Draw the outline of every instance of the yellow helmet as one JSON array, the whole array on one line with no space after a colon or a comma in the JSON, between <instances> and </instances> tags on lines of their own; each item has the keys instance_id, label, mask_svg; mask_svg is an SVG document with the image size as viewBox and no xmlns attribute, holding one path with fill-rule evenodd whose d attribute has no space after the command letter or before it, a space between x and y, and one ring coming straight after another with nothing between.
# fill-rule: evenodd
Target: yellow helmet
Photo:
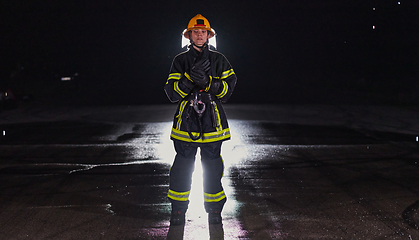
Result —
<instances>
[{"instance_id":1,"label":"yellow helmet","mask_svg":"<svg viewBox=\"0 0 419 240\"><path fill-rule=\"evenodd\" d=\"M210 26L210 24L208 20L200 14L198 14L190 20L188 25L187 29L184 30L183 34L185 38L189 39L189 35L188 32L194 29L203 29L208 31L208 39L213 37L215 36L215 32Z\"/></svg>"}]
</instances>

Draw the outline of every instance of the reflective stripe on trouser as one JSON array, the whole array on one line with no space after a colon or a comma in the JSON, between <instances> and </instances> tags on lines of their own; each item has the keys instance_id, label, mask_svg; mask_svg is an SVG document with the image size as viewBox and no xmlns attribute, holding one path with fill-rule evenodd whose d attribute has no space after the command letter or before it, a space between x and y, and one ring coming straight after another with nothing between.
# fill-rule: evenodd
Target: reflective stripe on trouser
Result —
<instances>
[{"instance_id":1,"label":"reflective stripe on trouser","mask_svg":"<svg viewBox=\"0 0 419 240\"><path fill-rule=\"evenodd\" d=\"M177 192L169 189L168 194L168 198L173 199L171 200L182 201L188 201L189 199L190 191L184 192Z\"/></svg>"},{"instance_id":2,"label":"reflective stripe on trouser","mask_svg":"<svg viewBox=\"0 0 419 240\"><path fill-rule=\"evenodd\" d=\"M199 146L201 150L201 160L203 172L204 194L204 206L207 211L221 211L226 200L226 197L222 187L221 180L223 175L224 167L223 161L220 155L221 147L222 142L209 143L203 144L196 144L179 141L174 141L176 156L170 171L170 179L168 197L172 205L172 209L176 211L186 211L189 203L189 193L191 186L191 177L194 169L195 155Z\"/></svg>"},{"instance_id":3,"label":"reflective stripe on trouser","mask_svg":"<svg viewBox=\"0 0 419 240\"><path fill-rule=\"evenodd\" d=\"M221 191L221 192L214 194L204 193L204 201L207 202L219 202L225 198L226 198L226 196L224 192L225 191Z\"/></svg>"}]
</instances>

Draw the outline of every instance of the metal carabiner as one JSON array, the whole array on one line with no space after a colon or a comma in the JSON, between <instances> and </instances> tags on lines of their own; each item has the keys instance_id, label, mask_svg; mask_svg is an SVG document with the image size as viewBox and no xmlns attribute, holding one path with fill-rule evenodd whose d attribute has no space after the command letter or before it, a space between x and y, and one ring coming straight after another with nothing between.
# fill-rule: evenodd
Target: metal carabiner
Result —
<instances>
[{"instance_id":1,"label":"metal carabiner","mask_svg":"<svg viewBox=\"0 0 419 240\"><path fill-rule=\"evenodd\" d=\"M204 112L206 108L206 107L205 103L200 100L199 101L197 95L195 95L195 99L193 101L193 107L196 112L197 112L199 117L201 117Z\"/></svg>"}]
</instances>

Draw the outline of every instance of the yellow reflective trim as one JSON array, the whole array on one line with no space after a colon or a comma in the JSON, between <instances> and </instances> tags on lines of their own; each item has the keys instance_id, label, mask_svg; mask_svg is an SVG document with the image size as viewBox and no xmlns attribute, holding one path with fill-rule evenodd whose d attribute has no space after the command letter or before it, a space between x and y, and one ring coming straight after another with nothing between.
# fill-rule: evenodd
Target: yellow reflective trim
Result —
<instances>
[{"instance_id":1,"label":"yellow reflective trim","mask_svg":"<svg viewBox=\"0 0 419 240\"><path fill-rule=\"evenodd\" d=\"M180 105L179 111L179 115L177 116L178 120L177 124L176 125L176 129L179 130L180 130L180 127L182 122L182 118L183 112L187 103L189 102L185 100L184 99Z\"/></svg>"},{"instance_id":2,"label":"yellow reflective trim","mask_svg":"<svg viewBox=\"0 0 419 240\"><path fill-rule=\"evenodd\" d=\"M208 202L218 202L227 197L224 195L219 198L215 199L206 199L203 201Z\"/></svg>"},{"instance_id":3,"label":"yellow reflective trim","mask_svg":"<svg viewBox=\"0 0 419 240\"><path fill-rule=\"evenodd\" d=\"M221 191L221 192L213 194L205 193L204 194L205 197L212 197L210 198L221 196L219 195L224 194L224 191Z\"/></svg>"},{"instance_id":4,"label":"yellow reflective trim","mask_svg":"<svg viewBox=\"0 0 419 240\"><path fill-rule=\"evenodd\" d=\"M208 85L204 91L207 92L208 92L211 86L212 82L212 76L209 76L209 80L210 78L209 83Z\"/></svg>"},{"instance_id":5,"label":"yellow reflective trim","mask_svg":"<svg viewBox=\"0 0 419 240\"><path fill-rule=\"evenodd\" d=\"M173 74L169 74L166 84L169 84L169 80L179 80L181 78L181 74L179 73L171 73Z\"/></svg>"},{"instance_id":6,"label":"yellow reflective trim","mask_svg":"<svg viewBox=\"0 0 419 240\"><path fill-rule=\"evenodd\" d=\"M230 133L229 128L220 131L208 133L203 133L203 137L195 141L191 139L188 133L189 132L182 131L172 128L171 136L174 140L175 139L187 142L206 143L210 142L214 142L223 140L228 139L231 137ZM199 133L195 132L191 132L193 136L199 136Z\"/></svg>"},{"instance_id":7,"label":"yellow reflective trim","mask_svg":"<svg viewBox=\"0 0 419 240\"><path fill-rule=\"evenodd\" d=\"M184 74L186 78L192 82L193 82L191 78L188 73L185 72Z\"/></svg>"},{"instance_id":8,"label":"yellow reflective trim","mask_svg":"<svg viewBox=\"0 0 419 240\"><path fill-rule=\"evenodd\" d=\"M184 192L177 192L170 189L169 188L168 195L167 193L168 198L179 201L188 201L190 193L190 191Z\"/></svg>"},{"instance_id":9,"label":"yellow reflective trim","mask_svg":"<svg viewBox=\"0 0 419 240\"><path fill-rule=\"evenodd\" d=\"M231 70L224 71L221 76L221 79L223 79L227 78L232 75L235 74L233 69L229 69Z\"/></svg>"},{"instance_id":10,"label":"yellow reflective trim","mask_svg":"<svg viewBox=\"0 0 419 240\"><path fill-rule=\"evenodd\" d=\"M216 128L217 131L221 131L222 129L221 119L219 111L217 104L213 101L212 103L216 112L217 127Z\"/></svg>"},{"instance_id":11,"label":"yellow reflective trim","mask_svg":"<svg viewBox=\"0 0 419 240\"><path fill-rule=\"evenodd\" d=\"M168 79L174 79L179 80L181 78L181 74L179 73L172 73L171 75L170 73Z\"/></svg>"},{"instance_id":12,"label":"yellow reflective trim","mask_svg":"<svg viewBox=\"0 0 419 240\"><path fill-rule=\"evenodd\" d=\"M178 81L174 83L174 90L183 98L187 96L187 93L183 92L179 87L179 83Z\"/></svg>"},{"instance_id":13,"label":"yellow reflective trim","mask_svg":"<svg viewBox=\"0 0 419 240\"><path fill-rule=\"evenodd\" d=\"M221 192L214 194L212 194L204 193L204 201L207 202L218 202L225 198L226 198L226 196L224 192L225 191L221 191Z\"/></svg>"},{"instance_id":14,"label":"yellow reflective trim","mask_svg":"<svg viewBox=\"0 0 419 240\"><path fill-rule=\"evenodd\" d=\"M223 85L223 89L221 93L217 95L216 96L216 97L221 98L225 96L227 94L228 90L228 84L224 81L222 81Z\"/></svg>"}]
</instances>

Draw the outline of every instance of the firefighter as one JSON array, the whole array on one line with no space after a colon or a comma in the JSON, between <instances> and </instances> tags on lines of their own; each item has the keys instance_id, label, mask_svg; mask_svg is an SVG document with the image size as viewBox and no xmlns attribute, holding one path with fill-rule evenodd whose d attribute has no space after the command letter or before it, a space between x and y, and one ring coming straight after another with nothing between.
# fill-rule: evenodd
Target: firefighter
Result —
<instances>
[{"instance_id":1,"label":"firefighter","mask_svg":"<svg viewBox=\"0 0 419 240\"><path fill-rule=\"evenodd\" d=\"M171 134L176 154L173 164L170 170L170 179L168 195L172 208L170 224L175 225L181 225L185 223L185 214L188 207L195 157L198 148L200 148L201 161L203 170L204 207L208 215L209 224L222 224L221 212L227 199L220 181L224 173L224 165L221 153L222 142L230 139L230 132L227 120L222 104L227 102L234 90L237 78L229 62L224 55L209 48L209 40L215 37L215 33L206 18L199 14L190 20L188 26L183 33L183 37L189 40L188 50L176 56L173 61L167 81L164 88L166 95L172 103L179 102L174 118Z\"/></svg>"}]
</instances>

